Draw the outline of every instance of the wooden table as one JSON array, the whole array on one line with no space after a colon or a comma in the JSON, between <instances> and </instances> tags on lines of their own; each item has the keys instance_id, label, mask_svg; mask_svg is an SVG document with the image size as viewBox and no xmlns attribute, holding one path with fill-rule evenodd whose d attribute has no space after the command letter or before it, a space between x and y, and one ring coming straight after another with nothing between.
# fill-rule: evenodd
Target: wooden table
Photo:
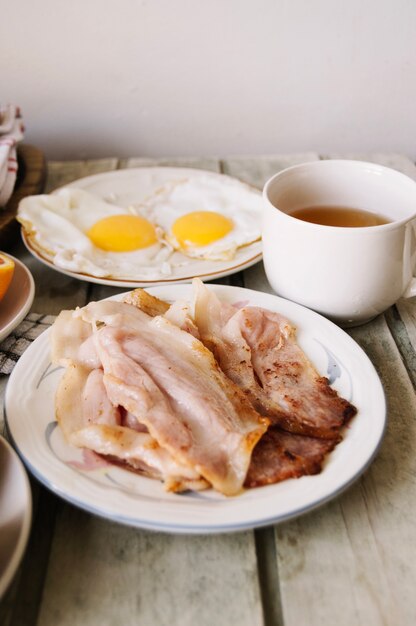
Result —
<instances>
[{"instance_id":1,"label":"wooden table","mask_svg":"<svg viewBox=\"0 0 416 626\"><path fill-rule=\"evenodd\" d=\"M254 531L212 536L178 536L141 531L96 518L64 502L32 480L34 513L31 536L25 556L12 584L0 604L0 625L5 626L101 626L113 625L168 626L241 626L276 625L295 626L412 625L416 623L416 359L416 301L403 301L372 322L347 332L362 346L377 369L385 389L388 405L388 428L379 454L362 478L335 500L293 521ZM328 155L306 154L218 160L213 158L103 160L49 163L47 191L81 177L119 168L159 165L187 166L228 173L260 187L273 173L297 162L339 156L375 161L390 166L416 178L416 168L409 159L396 155ZM37 286L32 312L51 314L121 291L74 280L47 268L29 255L19 243L9 251L22 259L32 271ZM261 263L219 282L270 292ZM0 388L3 395L7 379L2 376Z\"/></svg>"}]
</instances>

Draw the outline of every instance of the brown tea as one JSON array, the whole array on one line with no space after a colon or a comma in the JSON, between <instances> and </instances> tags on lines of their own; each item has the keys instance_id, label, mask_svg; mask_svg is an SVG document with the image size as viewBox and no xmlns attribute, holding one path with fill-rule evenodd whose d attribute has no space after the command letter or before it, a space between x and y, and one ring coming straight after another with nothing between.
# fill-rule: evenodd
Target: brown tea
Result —
<instances>
[{"instance_id":1,"label":"brown tea","mask_svg":"<svg viewBox=\"0 0 416 626\"><path fill-rule=\"evenodd\" d=\"M360 209L338 206L316 206L314 207L300 208L292 211L289 213L292 217L315 224L340 227L365 227L382 225L391 222L383 216L372 212Z\"/></svg>"}]
</instances>

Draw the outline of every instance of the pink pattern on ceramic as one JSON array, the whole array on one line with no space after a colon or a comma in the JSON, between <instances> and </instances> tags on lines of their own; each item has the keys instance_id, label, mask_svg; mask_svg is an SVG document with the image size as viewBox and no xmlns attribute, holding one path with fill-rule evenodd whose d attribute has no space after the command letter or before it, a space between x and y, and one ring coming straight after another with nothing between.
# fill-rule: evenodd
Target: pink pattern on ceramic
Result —
<instances>
[{"instance_id":1,"label":"pink pattern on ceramic","mask_svg":"<svg viewBox=\"0 0 416 626\"><path fill-rule=\"evenodd\" d=\"M250 304L249 300L245 300L243 301L239 301L232 304L233 307L237 309L240 309Z\"/></svg>"},{"instance_id":2,"label":"pink pattern on ceramic","mask_svg":"<svg viewBox=\"0 0 416 626\"><path fill-rule=\"evenodd\" d=\"M109 467L111 464L106 461L101 457L99 455L88 449L82 449L83 462L75 461L68 461L67 464L72 467L84 471L90 471L102 468Z\"/></svg>"}]
</instances>

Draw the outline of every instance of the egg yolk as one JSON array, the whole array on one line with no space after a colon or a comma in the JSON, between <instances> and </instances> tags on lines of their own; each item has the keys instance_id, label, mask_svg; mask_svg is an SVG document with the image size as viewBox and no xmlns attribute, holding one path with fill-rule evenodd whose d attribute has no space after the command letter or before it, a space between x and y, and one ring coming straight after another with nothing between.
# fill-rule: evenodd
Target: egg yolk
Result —
<instances>
[{"instance_id":1,"label":"egg yolk","mask_svg":"<svg viewBox=\"0 0 416 626\"><path fill-rule=\"evenodd\" d=\"M145 219L139 216L127 214L115 215L101 219L92 226L87 233L88 236L95 246L106 251L119 252L127 252L147 247L157 242L157 238L154 225L149 222Z\"/></svg>"},{"instance_id":2,"label":"egg yolk","mask_svg":"<svg viewBox=\"0 0 416 626\"><path fill-rule=\"evenodd\" d=\"M233 228L233 222L228 218L218 213L209 211L197 211L182 216L175 221L172 227L172 233L181 247L186 248L191 245L200 246L205 246L227 235Z\"/></svg>"}]
</instances>

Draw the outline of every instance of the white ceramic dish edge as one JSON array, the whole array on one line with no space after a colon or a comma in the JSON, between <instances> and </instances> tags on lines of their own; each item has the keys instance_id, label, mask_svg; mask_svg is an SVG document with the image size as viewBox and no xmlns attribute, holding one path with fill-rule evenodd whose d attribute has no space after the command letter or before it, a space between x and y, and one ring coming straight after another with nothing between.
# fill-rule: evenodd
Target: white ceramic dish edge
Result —
<instances>
[{"instance_id":1,"label":"white ceramic dish edge","mask_svg":"<svg viewBox=\"0 0 416 626\"><path fill-rule=\"evenodd\" d=\"M82 490L69 493L62 482L56 480L56 476L47 476L32 461L29 454L22 452L25 463L38 479L60 496L78 506L96 515L136 527L175 533L199 534L238 531L284 521L317 507L336 496L352 484L369 466L377 452L383 437L386 421L386 405L383 388L376 372L368 358L359 346L339 328L319 315L300 306L270 295L243 289L217 285L212 286L217 292L232 293L237 299L252 296L256 305L260 299L263 304L274 303L273 308L282 308L285 313L292 311L300 320L304 319L306 329L312 322L318 329L318 335L325 331L334 339L338 336L341 342L349 346L355 360L363 364L364 370L371 382L371 393L377 407L373 409L369 398L367 402L373 414L369 416L373 431L370 449L367 449L360 430L366 421L364 416L359 429L362 438L359 442L358 453L361 459L354 471L345 471L344 465L333 465L345 473L341 481L336 475L334 484L334 469L325 471L311 478L314 482L308 484L314 488L321 482L320 495L316 499L303 497L304 503L279 513L259 515L253 505L253 497L258 500L258 505L264 508L263 500L269 497L271 492L268 487L257 490L257 496L253 496L250 504L245 500L233 499L231 506L237 507L237 513L231 516L226 523L221 523L220 518L214 522L207 519L204 524L198 516L208 504L206 502L201 505L201 509L196 516L197 523L184 523L185 515L180 523L166 522L163 516L152 520L122 514L114 509L110 514L89 500L81 497ZM188 286L175 287L165 288L160 287L150 290L160 297L183 297ZM356 437L357 423L354 423L344 442L339 445L336 451L343 450L342 446L348 445L349 454L356 449L351 439ZM300 486L302 479L292 483L294 492ZM178 507L182 507L183 496L177 496ZM231 509L222 508L225 518ZM8 405L9 385L6 391L6 405ZM14 426L9 423L9 429L13 437ZM219 509L222 505L216 502L211 505ZM284 497L285 491L277 488L276 497L281 491ZM144 503L138 510L142 511L148 505ZM45 333L43 341L47 344L47 337ZM328 478L332 484L328 490ZM157 504L163 508L167 503ZM358 388L359 395L365 393ZM18 448L19 441L14 440ZM244 512L239 521L239 515ZM331 469L333 464L331 459Z\"/></svg>"},{"instance_id":2,"label":"white ceramic dish edge","mask_svg":"<svg viewBox=\"0 0 416 626\"><path fill-rule=\"evenodd\" d=\"M8 589L24 555L29 537L32 518L32 498L30 484L24 466L16 452L7 440L0 436L0 444L6 451L13 463L17 465L20 470L25 490L25 498L27 504L22 522L18 541L17 542L12 557L0 577L0 599Z\"/></svg>"}]
</instances>

